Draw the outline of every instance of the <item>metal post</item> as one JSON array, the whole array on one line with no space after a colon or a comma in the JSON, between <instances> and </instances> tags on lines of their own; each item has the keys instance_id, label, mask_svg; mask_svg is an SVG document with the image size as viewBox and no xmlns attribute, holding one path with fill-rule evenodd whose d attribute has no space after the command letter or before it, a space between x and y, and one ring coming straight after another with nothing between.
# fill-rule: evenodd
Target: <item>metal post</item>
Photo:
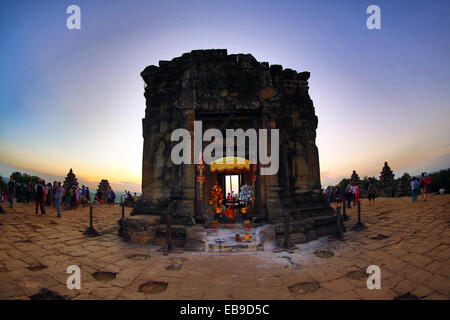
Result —
<instances>
[{"instance_id":1,"label":"metal post","mask_svg":"<svg viewBox=\"0 0 450 320\"><path fill-rule=\"evenodd\" d=\"M87 230L82 233L89 236L100 236L100 235L95 229L93 226L93 207L91 204L89 207L90 223L90 225L88 229Z\"/></svg>"},{"instance_id":2,"label":"metal post","mask_svg":"<svg viewBox=\"0 0 450 320\"><path fill-rule=\"evenodd\" d=\"M358 230L356 231L365 230L369 228L361 221L361 215L360 202L359 200L357 206L358 218L358 222L350 229L353 230Z\"/></svg>"},{"instance_id":3,"label":"metal post","mask_svg":"<svg viewBox=\"0 0 450 320\"><path fill-rule=\"evenodd\" d=\"M123 219L124 221L125 216L125 212L124 205L122 201L122 197L121 199L120 205L121 207L121 217L118 221L119 226L121 226ZM119 233L120 235L120 230Z\"/></svg>"},{"instance_id":4,"label":"metal post","mask_svg":"<svg viewBox=\"0 0 450 320\"><path fill-rule=\"evenodd\" d=\"M124 235L122 234L123 228L123 224L122 226L125 217L125 213L123 201L122 202L122 198L121 196L121 201L120 203L122 214L121 218L117 221L119 225L119 236L120 236Z\"/></svg>"},{"instance_id":5,"label":"metal post","mask_svg":"<svg viewBox=\"0 0 450 320\"><path fill-rule=\"evenodd\" d=\"M286 210L285 216L284 233L284 238L280 244L277 249L273 250L274 253L286 251L289 253L293 253L295 248L290 242L289 236L290 228L290 214L289 210Z\"/></svg>"},{"instance_id":6,"label":"metal post","mask_svg":"<svg viewBox=\"0 0 450 320\"><path fill-rule=\"evenodd\" d=\"M94 207L90 206L89 215L90 213L90 228L93 228L93 208Z\"/></svg>"},{"instance_id":7,"label":"metal post","mask_svg":"<svg viewBox=\"0 0 450 320\"><path fill-rule=\"evenodd\" d=\"M346 214L346 208L345 201L343 201L343 220L346 221L348 220L348 216Z\"/></svg>"},{"instance_id":8,"label":"metal post","mask_svg":"<svg viewBox=\"0 0 450 320\"><path fill-rule=\"evenodd\" d=\"M163 247L158 249L157 251L159 252L163 252L163 255L167 255L170 253L182 253L183 251L175 246L172 241L172 234L171 236L172 231L171 216L169 213L167 216L166 214L166 245Z\"/></svg>"},{"instance_id":9,"label":"metal post","mask_svg":"<svg viewBox=\"0 0 450 320\"><path fill-rule=\"evenodd\" d=\"M339 205L336 209L336 230L335 237L340 240L343 241L344 241L344 236L341 227L341 217L340 212L341 208ZM345 208L345 205L344 206Z\"/></svg>"}]
</instances>

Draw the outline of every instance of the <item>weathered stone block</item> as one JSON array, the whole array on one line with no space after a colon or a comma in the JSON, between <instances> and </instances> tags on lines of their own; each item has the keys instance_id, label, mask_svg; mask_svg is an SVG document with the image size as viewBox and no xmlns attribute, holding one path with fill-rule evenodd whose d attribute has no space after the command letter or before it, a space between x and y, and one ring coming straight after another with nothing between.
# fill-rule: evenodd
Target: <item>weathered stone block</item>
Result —
<instances>
[{"instance_id":1,"label":"weathered stone block","mask_svg":"<svg viewBox=\"0 0 450 320\"><path fill-rule=\"evenodd\" d=\"M305 234L308 241L310 241L317 240L318 238L317 234L315 233L317 232L311 231L307 231Z\"/></svg>"},{"instance_id":2,"label":"weathered stone block","mask_svg":"<svg viewBox=\"0 0 450 320\"><path fill-rule=\"evenodd\" d=\"M131 216L121 220L121 225L119 233L120 233L124 241L129 241L139 243L154 243L156 237L157 231L157 227L159 223L160 217L156 216Z\"/></svg>"}]
</instances>

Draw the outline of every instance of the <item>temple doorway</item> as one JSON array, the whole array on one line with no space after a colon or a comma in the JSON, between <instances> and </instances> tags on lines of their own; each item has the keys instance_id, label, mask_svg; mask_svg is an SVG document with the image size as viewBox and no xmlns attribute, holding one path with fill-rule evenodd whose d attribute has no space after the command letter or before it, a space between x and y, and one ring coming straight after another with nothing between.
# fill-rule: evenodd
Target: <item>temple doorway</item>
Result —
<instances>
[{"instance_id":1,"label":"temple doorway","mask_svg":"<svg viewBox=\"0 0 450 320\"><path fill-rule=\"evenodd\" d=\"M199 223L205 223L213 211L217 212L221 211L223 216L229 209L230 199L227 200L229 194L234 194L237 200L233 202L233 211L238 218L242 212L249 212L248 217L262 221L266 219L265 202L265 177L259 175L259 170L257 165L250 164L249 160L249 138L246 139L244 153L238 156L237 144L235 144L234 156L228 156L230 150L226 150L226 129L243 129L244 131L250 128L257 129L260 127L261 116L259 112L255 110L235 110L231 111L213 112L200 111L196 112L196 120L201 120L203 133L209 129L217 129L222 132L224 139L217 142L224 144L222 155L224 156L209 164L204 163L196 165L195 172L196 176L195 181L195 220ZM220 188L222 203L214 207L211 197L214 188ZM246 195L251 194L245 203L241 203L239 196L244 185L248 185L243 189L248 191ZM203 151L209 142L203 141Z\"/></svg>"},{"instance_id":2,"label":"temple doorway","mask_svg":"<svg viewBox=\"0 0 450 320\"><path fill-rule=\"evenodd\" d=\"M241 185L241 176L239 175L225 175L224 179L225 181L225 193L226 195L233 194L239 194Z\"/></svg>"}]
</instances>

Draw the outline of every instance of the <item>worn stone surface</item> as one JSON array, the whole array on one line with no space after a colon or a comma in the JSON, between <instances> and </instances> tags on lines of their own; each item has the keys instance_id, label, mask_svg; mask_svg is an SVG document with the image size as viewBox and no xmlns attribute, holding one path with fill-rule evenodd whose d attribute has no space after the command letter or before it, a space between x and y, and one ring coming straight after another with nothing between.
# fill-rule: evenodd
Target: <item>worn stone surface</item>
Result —
<instances>
[{"instance_id":1,"label":"worn stone surface","mask_svg":"<svg viewBox=\"0 0 450 320\"><path fill-rule=\"evenodd\" d=\"M259 239L258 241L263 245L265 249L275 249L276 240L276 236L275 225L266 225L259 229L257 234L256 235Z\"/></svg>"},{"instance_id":2,"label":"worn stone surface","mask_svg":"<svg viewBox=\"0 0 450 320\"><path fill-rule=\"evenodd\" d=\"M370 228L366 231L345 233L346 241L330 241L327 237L308 243L298 245L293 254L284 253L260 252L229 254L186 252L182 254L163 256L154 246L125 242L117 236L118 226L116 222L121 215L121 207L105 205L94 207L94 226L103 236L92 238L82 235L89 222L88 207L62 212L62 218L56 219L56 209L47 206L47 217L35 216L33 205L18 203L13 210L4 205L5 212L0 217L0 299L27 299L46 288L67 299L313 299L391 299L405 296L409 293L421 299L450 299L450 230L448 226L450 207L450 195L429 195L426 201L419 201L413 204L410 198L378 198L370 205L366 199L361 200L362 221ZM347 277L348 273L355 274L374 264L381 268L381 290L368 290L365 277ZM81 290L69 290L66 286L67 276L66 270L69 265L78 265L81 270ZM140 286L151 281L168 283L166 290L156 294L146 294L139 291ZM115 273L116 278L107 282L96 280L92 275L98 271ZM318 290L292 290L297 284L317 282L321 285L312 286ZM346 223L349 227L356 223L357 209L353 207L346 212L350 218ZM333 251L334 255L328 258L318 257L314 253L321 250ZM148 255L147 259L135 260L128 258L135 254ZM182 264L181 268L166 268L174 263ZM372 239L380 234L390 237L378 240ZM38 265L48 266L31 271L30 267ZM131 209L125 208L127 218Z\"/></svg>"},{"instance_id":3,"label":"worn stone surface","mask_svg":"<svg viewBox=\"0 0 450 320\"><path fill-rule=\"evenodd\" d=\"M205 230L206 229L202 226L198 225L186 228L186 240L184 248L186 250L198 251L202 251L204 248L203 234Z\"/></svg>"}]
</instances>

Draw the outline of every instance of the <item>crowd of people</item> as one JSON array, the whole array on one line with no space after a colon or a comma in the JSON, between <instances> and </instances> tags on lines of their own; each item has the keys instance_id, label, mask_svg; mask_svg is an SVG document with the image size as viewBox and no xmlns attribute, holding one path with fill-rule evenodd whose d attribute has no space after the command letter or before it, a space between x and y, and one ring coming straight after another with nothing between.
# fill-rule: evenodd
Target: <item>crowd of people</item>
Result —
<instances>
[{"instance_id":1,"label":"crowd of people","mask_svg":"<svg viewBox=\"0 0 450 320\"><path fill-rule=\"evenodd\" d=\"M30 179L26 186L26 203L35 202L35 215L38 215L40 210L41 215L46 216L46 207L54 207L57 211L57 217L61 217L61 205L67 210L70 210L81 206L85 207L90 204L103 204L105 203L114 205L116 199L116 195L110 186L105 195L98 190L92 202L89 188L82 185L81 189L77 186L65 186L60 182L46 183L43 179L34 184ZM16 183L11 175L8 185L7 193L1 193L1 201L8 201L12 210L16 196ZM124 205L131 207L135 205L138 200L137 194L132 195L130 191L125 191Z\"/></svg>"},{"instance_id":2,"label":"crowd of people","mask_svg":"<svg viewBox=\"0 0 450 320\"><path fill-rule=\"evenodd\" d=\"M344 191L340 186L333 188L329 185L324 191L324 195L330 205L333 202L335 202L338 204L342 203L346 204L350 209L352 201L355 206L359 202L360 198L360 189L358 184L354 183L349 183ZM375 185L370 184L368 188L367 194L368 202L375 201L376 189Z\"/></svg>"},{"instance_id":3,"label":"crowd of people","mask_svg":"<svg viewBox=\"0 0 450 320\"><path fill-rule=\"evenodd\" d=\"M114 205L116 197L115 193L114 192L111 187L108 187L108 189L106 192L106 194L103 194L99 189L97 192L94 198L93 204L99 205L102 204L110 204Z\"/></svg>"},{"instance_id":4,"label":"crowd of people","mask_svg":"<svg viewBox=\"0 0 450 320\"><path fill-rule=\"evenodd\" d=\"M350 208L352 201L354 205L359 202L360 196L360 189L358 185L354 183L349 183L344 192L340 186L334 187L328 186L323 193L325 198L327 199L328 203L336 202L338 204L343 203L347 203L348 208ZM432 192L432 177L423 172L420 179L413 177L411 181L411 189L412 201L416 202L419 194L421 194L422 200L426 201L426 194ZM370 184L367 191L366 196L370 202L374 202L377 193L377 189L374 184ZM442 195L445 191L442 187L439 191Z\"/></svg>"},{"instance_id":5,"label":"crowd of people","mask_svg":"<svg viewBox=\"0 0 450 320\"><path fill-rule=\"evenodd\" d=\"M412 178L411 185L412 201L416 203L419 192L420 192L422 200L426 201L426 194L432 192L432 179L431 175L426 176L426 173L422 173L420 180L415 177ZM441 189L439 193L443 193Z\"/></svg>"},{"instance_id":6,"label":"crowd of people","mask_svg":"<svg viewBox=\"0 0 450 320\"><path fill-rule=\"evenodd\" d=\"M125 195L124 204L125 206L134 207L135 204L137 203L138 199L136 192L135 191L134 196L132 195L130 191L126 191L125 189Z\"/></svg>"},{"instance_id":7,"label":"crowd of people","mask_svg":"<svg viewBox=\"0 0 450 320\"><path fill-rule=\"evenodd\" d=\"M31 181L28 182L27 187L27 202L36 202L35 212L37 216L40 208L41 216L46 214L45 206L52 206L56 208L58 217L61 217L61 205L64 204L65 210L70 210L81 205L86 208L90 201L90 191L88 187L83 186L80 188L77 186L63 186L61 182L46 183L43 179L41 181L33 185Z\"/></svg>"}]
</instances>

